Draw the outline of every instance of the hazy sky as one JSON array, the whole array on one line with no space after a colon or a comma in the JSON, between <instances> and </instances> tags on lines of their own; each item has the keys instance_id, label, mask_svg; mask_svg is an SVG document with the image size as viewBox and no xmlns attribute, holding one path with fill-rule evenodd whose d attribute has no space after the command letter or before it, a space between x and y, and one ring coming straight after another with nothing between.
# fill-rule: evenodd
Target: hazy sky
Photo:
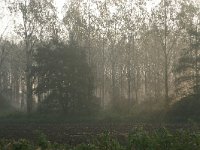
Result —
<instances>
[{"instance_id":1,"label":"hazy sky","mask_svg":"<svg viewBox=\"0 0 200 150\"><path fill-rule=\"evenodd\" d=\"M6 6L4 2L4 0L0 0L0 28L1 26L0 31L0 37L6 28L5 36L6 34L6 37L11 38L12 38L13 34L13 25L12 18L6 10ZM64 4L68 2L68 0L54 0L55 6L56 6L59 13L58 15L61 20L63 16L62 13L62 9L64 5ZM151 8L158 4L161 1L159 0L146 0L147 4L147 10L150 11L151 11Z\"/></svg>"},{"instance_id":2,"label":"hazy sky","mask_svg":"<svg viewBox=\"0 0 200 150\"><path fill-rule=\"evenodd\" d=\"M146 0L147 4L147 9L150 10L152 10L150 9L161 1L159 0ZM61 10L64 4L65 3L69 0L54 0L59 11Z\"/></svg>"},{"instance_id":3,"label":"hazy sky","mask_svg":"<svg viewBox=\"0 0 200 150\"><path fill-rule=\"evenodd\" d=\"M59 13L60 13L59 16L61 19L62 17L62 13L61 15L62 9L64 5L67 1L68 0L54 0Z\"/></svg>"}]
</instances>

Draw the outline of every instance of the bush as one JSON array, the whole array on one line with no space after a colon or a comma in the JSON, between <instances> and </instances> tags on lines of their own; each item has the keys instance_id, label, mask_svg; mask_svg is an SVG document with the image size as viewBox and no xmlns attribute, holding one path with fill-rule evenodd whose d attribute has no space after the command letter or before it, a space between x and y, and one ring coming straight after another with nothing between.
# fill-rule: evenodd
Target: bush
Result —
<instances>
[{"instance_id":1,"label":"bush","mask_svg":"<svg viewBox=\"0 0 200 150\"><path fill-rule=\"evenodd\" d=\"M166 129L164 128L163 128L151 133L143 130L139 130L131 134L129 138L129 150L133 150L131 149L138 150L196 150L200 149L200 137L198 133L194 133L190 131L182 131L184 130L175 131L173 134Z\"/></svg>"},{"instance_id":2,"label":"bush","mask_svg":"<svg viewBox=\"0 0 200 150\"><path fill-rule=\"evenodd\" d=\"M50 143L47 139L46 135L42 133L39 133L38 142L38 146L43 150L44 150L50 147Z\"/></svg>"},{"instance_id":3,"label":"bush","mask_svg":"<svg viewBox=\"0 0 200 150\"><path fill-rule=\"evenodd\" d=\"M179 101L172 105L168 112L167 113L166 118L168 121L183 122L187 122L189 120L199 121L200 107L200 95L191 95L183 98Z\"/></svg>"},{"instance_id":4,"label":"bush","mask_svg":"<svg viewBox=\"0 0 200 150\"><path fill-rule=\"evenodd\" d=\"M99 150L122 150L124 149L119 143L117 140L112 138L109 132L107 133L101 134L96 140L95 144L98 149Z\"/></svg>"},{"instance_id":5,"label":"bush","mask_svg":"<svg viewBox=\"0 0 200 150\"><path fill-rule=\"evenodd\" d=\"M138 128L140 129L133 130L135 131L129 134L128 140L129 142L127 146L122 145L114 138L112 136L109 132L99 135L94 141L89 144L80 144L73 147L61 144L53 143L49 142L44 134L42 134L39 136L37 145L35 145L24 139L23 139L16 141L10 140L6 140L4 139L0 140L0 149L4 150L199 150L200 148L200 133L198 132L192 132L188 130L179 130L172 132L171 132L165 128L163 128L153 131L147 131L142 128Z\"/></svg>"},{"instance_id":6,"label":"bush","mask_svg":"<svg viewBox=\"0 0 200 150\"><path fill-rule=\"evenodd\" d=\"M12 150L32 150L33 148L33 147L29 141L24 139L20 139L19 141L14 141L12 145Z\"/></svg>"}]
</instances>

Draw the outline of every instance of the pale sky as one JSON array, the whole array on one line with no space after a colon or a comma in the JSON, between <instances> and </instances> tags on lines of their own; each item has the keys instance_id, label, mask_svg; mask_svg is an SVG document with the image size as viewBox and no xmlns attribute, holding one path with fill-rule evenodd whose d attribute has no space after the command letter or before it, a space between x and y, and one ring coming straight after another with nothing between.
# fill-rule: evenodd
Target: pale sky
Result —
<instances>
[{"instance_id":1,"label":"pale sky","mask_svg":"<svg viewBox=\"0 0 200 150\"><path fill-rule=\"evenodd\" d=\"M59 15L60 20L63 16L62 15L62 9L64 5L67 1L68 0L54 0L55 2L55 4L58 10L59 14Z\"/></svg>"}]
</instances>

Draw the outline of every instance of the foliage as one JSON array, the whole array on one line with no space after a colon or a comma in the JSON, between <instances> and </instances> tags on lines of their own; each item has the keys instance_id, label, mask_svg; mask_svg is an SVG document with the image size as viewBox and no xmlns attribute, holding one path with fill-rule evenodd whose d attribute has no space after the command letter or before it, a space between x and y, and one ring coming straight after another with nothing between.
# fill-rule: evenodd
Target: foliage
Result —
<instances>
[{"instance_id":1,"label":"foliage","mask_svg":"<svg viewBox=\"0 0 200 150\"><path fill-rule=\"evenodd\" d=\"M199 111L200 103L200 98L199 94L195 94L197 95L190 95L183 98L179 101L173 104L169 110L168 111L166 115L167 122L168 121L185 122L186 122L190 119L197 121L199 121L200 117L199 119L200 109Z\"/></svg>"},{"instance_id":2,"label":"foliage","mask_svg":"<svg viewBox=\"0 0 200 150\"><path fill-rule=\"evenodd\" d=\"M150 138L150 137L145 131L141 130L136 130L134 133L130 134L129 139L129 149L151 149L152 147L151 143L152 144L153 144L151 140L154 140Z\"/></svg>"},{"instance_id":3,"label":"foliage","mask_svg":"<svg viewBox=\"0 0 200 150\"><path fill-rule=\"evenodd\" d=\"M63 112L79 114L83 113L87 113L91 111L95 107L95 103L93 95L93 79L92 75L91 70L87 63L86 56L83 49L77 46L75 42L71 41L68 45L66 45L53 40L49 43L45 44L37 49L35 56L35 62L36 64L33 70L33 74L38 78L38 85L35 90L35 94L46 95L46 97L41 104L45 107L41 108L45 111L45 108L51 111L57 111L62 110Z\"/></svg>"},{"instance_id":4,"label":"foliage","mask_svg":"<svg viewBox=\"0 0 200 150\"><path fill-rule=\"evenodd\" d=\"M148 132L145 131L140 129L140 130L135 132L130 135L130 139L129 140L130 142L129 149L142 150L166 150L183 150L194 149L196 150L200 148L200 137L198 133L194 133L190 131L178 130L179 131L169 132L166 128L162 128L152 133Z\"/></svg>"},{"instance_id":5,"label":"foliage","mask_svg":"<svg viewBox=\"0 0 200 150\"><path fill-rule=\"evenodd\" d=\"M97 138L97 139L95 143L95 144L99 150L123 150L123 148L119 143L117 140L112 138L109 132L102 134Z\"/></svg>"},{"instance_id":6,"label":"foliage","mask_svg":"<svg viewBox=\"0 0 200 150\"><path fill-rule=\"evenodd\" d=\"M1 139L0 142L0 148L3 149L8 150L6 149L13 150L48 150L102 150L155 150L187 150L191 149L194 150L198 150L200 147L200 136L199 132L197 132L186 130L182 130L170 131L165 128L161 128L154 131L148 131L141 128L139 128L134 130L134 132L130 133L130 134L127 140L128 140L128 145L123 145L119 144L118 140L114 139L111 135L110 133L106 133L102 134L96 138L96 140L88 144L83 143L75 146L71 145L71 146L67 145L48 142L48 147L46 144L44 146L44 138L39 138L39 143L35 144L32 143L27 140L23 139L21 139L17 141ZM45 139L45 143L47 142L47 139Z\"/></svg>"},{"instance_id":7,"label":"foliage","mask_svg":"<svg viewBox=\"0 0 200 150\"><path fill-rule=\"evenodd\" d=\"M42 150L45 149L49 148L50 146L50 144L48 140L47 139L46 135L42 133L40 133L38 139L38 146L41 147Z\"/></svg>"},{"instance_id":8,"label":"foliage","mask_svg":"<svg viewBox=\"0 0 200 150\"><path fill-rule=\"evenodd\" d=\"M3 139L1 140L0 141L0 149L3 150L33 150L34 148L33 144L29 141L25 139L21 139L17 141L13 140L9 140Z\"/></svg>"},{"instance_id":9,"label":"foliage","mask_svg":"<svg viewBox=\"0 0 200 150\"><path fill-rule=\"evenodd\" d=\"M182 97L187 96L191 96L189 95L193 94L195 95L200 93L200 87L199 65L200 59L199 55L200 41L200 36L199 32L195 29L191 28L188 32L190 40L189 46L187 48L183 49L176 65L174 70L175 72L176 78L175 82L176 90L176 94Z\"/></svg>"},{"instance_id":10,"label":"foliage","mask_svg":"<svg viewBox=\"0 0 200 150\"><path fill-rule=\"evenodd\" d=\"M24 139L22 139L13 143L13 150L31 150L33 146L30 144L30 142Z\"/></svg>"}]
</instances>

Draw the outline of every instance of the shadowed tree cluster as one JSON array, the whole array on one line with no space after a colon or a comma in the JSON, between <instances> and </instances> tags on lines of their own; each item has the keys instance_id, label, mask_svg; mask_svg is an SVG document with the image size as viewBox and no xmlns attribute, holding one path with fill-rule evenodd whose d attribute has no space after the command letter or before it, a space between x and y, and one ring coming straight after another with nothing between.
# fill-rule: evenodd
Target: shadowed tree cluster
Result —
<instances>
[{"instance_id":1,"label":"shadowed tree cluster","mask_svg":"<svg viewBox=\"0 0 200 150\"><path fill-rule=\"evenodd\" d=\"M90 68L87 62L85 50L77 45L73 40L68 42L70 44L64 44L54 40L51 40L50 42L43 44L39 47L36 50L34 58L35 62L34 61L35 65L32 70L33 76L33 80L35 79L36 83L35 92L38 96L38 101L41 106L43 111L49 109L50 111L59 110L69 113L86 113L91 112L97 104L94 100L93 93L94 89L93 80L93 76Z\"/></svg>"}]
</instances>

